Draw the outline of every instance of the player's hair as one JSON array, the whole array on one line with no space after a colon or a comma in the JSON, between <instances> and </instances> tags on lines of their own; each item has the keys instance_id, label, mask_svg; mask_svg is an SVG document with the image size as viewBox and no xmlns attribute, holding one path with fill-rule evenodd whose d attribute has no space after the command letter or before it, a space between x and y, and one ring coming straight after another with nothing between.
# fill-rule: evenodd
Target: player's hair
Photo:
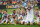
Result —
<instances>
[{"instance_id":1,"label":"player's hair","mask_svg":"<svg viewBox=\"0 0 40 27\"><path fill-rule=\"evenodd\" d=\"M19 8L20 10L22 9L20 8Z\"/></svg>"},{"instance_id":2,"label":"player's hair","mask_svg":"<svg viewBox=\"0 0 40 27\"><path fill-rule=\"evenodd\" d=\"M14 9L13 11L15 11Z\"/></svg>"},{"instance_id":3,"label":"player's hair","mask_svg":"<svg viewBox=\"0 0 40 27\"><path fill-rule=\"evenodd\" d=\"M6 11L7 13L7 10L3 10Z\"/></svg>"}]
</instances>

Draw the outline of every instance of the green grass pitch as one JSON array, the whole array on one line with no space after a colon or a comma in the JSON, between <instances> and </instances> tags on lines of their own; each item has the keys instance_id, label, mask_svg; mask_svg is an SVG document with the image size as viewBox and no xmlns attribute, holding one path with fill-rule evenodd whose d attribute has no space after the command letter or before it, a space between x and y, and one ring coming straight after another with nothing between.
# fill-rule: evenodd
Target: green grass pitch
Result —
<instances>
[{"instance_id":1,"label":"green grass pitch","mask_svg":"<svg viewBox=\"0 0 40 27\"><path fill-rule=\"evenodd\" d=\"M18 25L8 24L0 24L0 27L40 27L40 26L36 24L37 25L24 25L16 24Z\"/></svg>"}]
</instances>

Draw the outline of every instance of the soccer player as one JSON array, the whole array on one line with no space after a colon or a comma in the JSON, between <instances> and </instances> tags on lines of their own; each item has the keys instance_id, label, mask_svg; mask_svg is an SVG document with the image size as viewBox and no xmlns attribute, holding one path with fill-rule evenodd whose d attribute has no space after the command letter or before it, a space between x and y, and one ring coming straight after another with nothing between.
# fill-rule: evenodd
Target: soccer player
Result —
<instances>
[{"instance_id":1,"label":"soccer player","mask_svg":"<svg viewBox=\"0 0 40 27\"><path fill-rule=\"evenodd\" d=\"M7 19L8 15L6 9L5 12L3 16L4 20L4 24L6 22L7 24Z\"/></svg>"},{"instance_id":2,"label":"soccer player","mask_svg":"<svg viewBox=\"0 0 40 27\"><path fill-rule=\"evenodd\" d=\"M40 10L39 13L39 20L38 25L40 25Z\"/></svg>"},{"instance_id":3,"label":"soccer player","mask_svg":"<svg viewBox=\"0 0 40 27\"><path fill-rule=\"evenodd\" d=\"M32 24L33 26L33 18L34 20L33 13L33 5L32 7L30 2L28 2L27 12L27 16L24 24L28 24L29 21L31 26Z\"/></svg>"},{"instance_id":4,"label":"soccer player","mask_svg":"<svg viewBox=\"0 0 40 27\"><path fill-rule=\"evenodd\" d=\"M37 10L36 8L34 12L36 13L34 15L36 16L36 20L33 20L35 21L33 22L38 22L39 16L39 12ZM37 24L38 24L39 23L37 23Z\"/></svg>"},{"instance_id":5,"label":"soccer player","mask_svg":"<svg viewBox=\"0 0 40 27\"><path fill-rule=\"evenodd\" d=\"M25 14L26 14L24 9L22 9L22 17L24 20Z\"/></svg>"},{"instance_id":6,"label":"soccer player","mask_svg":"<svg viewBox=\"0 0 40 27\"><path fill-rule=\"evenodd\" d=\"M0 10L0 25L1 23L1 22L3 18L2 10Z\"/></svg>"},{"instance_id":7,"label":"soccer player","mask_svg":"<svg viewBox=\"0 0 40 27\"><path fill-rule=\"evenodd\" d=\"M25 20L27 16L27 11L25 12L23 8L22 13L22 20L18 22L21 24L24 24L25 22Z\"/></svg>"},{"instance_id":8,"label":"soccer player","mask_svg":"<svg viewBox=\"0 0 40 27\"><path fill-rule=\"evenodd\" d=\"M38 25L40 25L40 14L39 17L39 21Z\"/></svg>"},{"instance_id":9,"label":"soccer player","mask_svg":"<svg viewBox=\"0 0 40 27\"><path fill-rule=\"evenodd\" d=\"M36 17L35 23L36 21L39 26L40 24L40 10L38 13L36 9L35 13L36 11L36 14L35 14L37 18Z\"/></svg>"},{"instance_id":10,"label":"soccer player","mask_svg":"<svg viewBox=\"0 0 40 27\"><path fill-rule=\"evenodd\" d=\"M21 20L22 18L22 12L20 7L19 12L19 18L17 19Z\"/></svg>"},{"instance_id":11,"label":"soccer player","mask_svg":"<svg viewBox=\"0 0 40 27\"><path fill-rule=\"evenodd\" d=\"M11 17L10 16L12 15L8 15L8 22L7 23L11 24Z\"/></svg>"},{"instance_id":12,"label":"soccer player","mask_svg":"<svg viewBox=\"0 0 40 27\"><path fill-rule=\"evenodd\" d=\"M13 10L13 12L12 16L16 26L16 22L17 20L16 17L17 19L17 14L15 10Z\"/></svg>"}]
</instances>

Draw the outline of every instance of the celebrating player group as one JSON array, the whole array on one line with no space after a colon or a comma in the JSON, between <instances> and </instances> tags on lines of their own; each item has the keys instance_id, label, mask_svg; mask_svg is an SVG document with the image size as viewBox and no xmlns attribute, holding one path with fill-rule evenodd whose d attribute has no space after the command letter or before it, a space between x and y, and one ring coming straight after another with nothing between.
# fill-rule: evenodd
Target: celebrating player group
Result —
<instances>
[{"instance_id":1,"label":"celebrating player group","mask_svg":"<svg viewBox=\"0 0 40 27\"><path fill-rule=\"evenodd\" d=\"M17 23L26 25L30 23L30 25L32 25L36 23L39 25L40 25L40 11L37 11L37 9L34 10L33 5L32 7L31 3L28 2L28 6L26 8L26 12L24 8L23 9L19 8L17 8L17 13L14 9L12 14L8 14L7 11L8 10L3 10L3 13L1 9L0 10L0 24L15 24L16 26ZM34 19L34 15L36 16ZM36 14L34 14L34 13L35 13Z\"/></svg>"}]
</instances>

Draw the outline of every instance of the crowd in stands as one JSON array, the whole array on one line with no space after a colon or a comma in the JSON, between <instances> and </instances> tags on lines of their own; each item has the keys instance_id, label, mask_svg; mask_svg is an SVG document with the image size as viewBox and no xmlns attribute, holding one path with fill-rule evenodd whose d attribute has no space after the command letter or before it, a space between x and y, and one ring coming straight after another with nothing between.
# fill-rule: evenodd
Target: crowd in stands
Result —
<instances>
[{"instance_id":1,"label":"crowd in stands","mask_svg":"<svg viewBox=\"0 0 40 27\"><path fill-rule=\"evenodd\" d=\"M14 4L12 3L16 4L14 3L18 4L16 3L22 4L22 1L24 2L23 3L27 3L29 1L34 2L34 0L5 0L0 0L1 3L2 1L3 5L6 4L4 5L9 4ZM35 0L35 2L36 2L36 1Z\"/></svg>"},{"instance_id":2,"label":"crowd in stands","mask_svg":"<svg viewBox=\"0 0 40 27\"><path fill-rule=\"evenodd\" d=\"M0 5L18 5L22 7L25 6L27 6L28 2L28 1L34 6L38 6L40 8L39 4L40 6L40 0L0 0ZM36 5L36 3L37 3L37 4Z\"/></svg>"}]
</instances>

